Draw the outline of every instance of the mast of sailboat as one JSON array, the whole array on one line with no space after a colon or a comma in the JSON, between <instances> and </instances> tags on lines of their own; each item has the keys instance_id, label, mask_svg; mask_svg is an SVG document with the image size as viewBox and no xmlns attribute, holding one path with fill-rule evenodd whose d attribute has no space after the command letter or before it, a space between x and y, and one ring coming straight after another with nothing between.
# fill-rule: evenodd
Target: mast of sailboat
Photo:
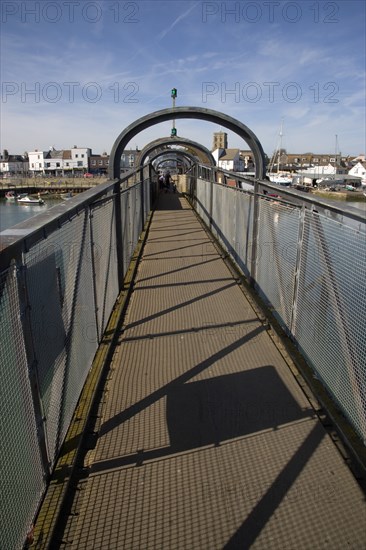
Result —
<instances>
[{"instance_id":1,"label":"mast of sailboat","mask_svg":"<svg viewBox=\"0 0 366 550\"><path fill-rule=\"evenodd\" d=\"M334 171L334 180L336 179L337 169L337 164L338 146L338 137L336 133L335 138L335 154Z\"/></svg>"},{"instance_id":2,"label":"mast of sailboat","mask_svg":"<svg viewBox=\"0 0 366 550\"><path fill-rule=\"evenodd\" d=\"M280 160L282 146L283 126L283 118L282 116L279 136L279 140L277 144L276 148L271 158L269 165L269 173L274 172L275 168L276 158L277 160L277 173L279 172Z\"/></svg>"},{"instance_id":3,"label":"mast of sailboat","mask_svg":"<svg viewBox=\"0 0 366 550\"><path fill-rule=\"evenodd\" d=\"M281 123L279 137L279 144L277 160L277 173L279 173L280 162L280 158L282 149L282 145L283 129L283 118L282 116Z\"/></svg>"}]
</instances>

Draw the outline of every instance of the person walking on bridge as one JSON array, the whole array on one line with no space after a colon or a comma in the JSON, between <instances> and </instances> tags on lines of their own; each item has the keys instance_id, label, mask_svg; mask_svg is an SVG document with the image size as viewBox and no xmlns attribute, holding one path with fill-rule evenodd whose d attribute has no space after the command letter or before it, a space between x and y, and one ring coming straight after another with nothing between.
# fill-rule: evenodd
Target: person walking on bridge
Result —
<instances>
[{"instance_id":1,"label":"person walking on bridge","mask_svg":"<svg viewBox=\"0 0 366 550\"><path fill-rule=\"evenodd\" d=\"M164 185L165 191L166 193L171 191L171 176L169 171L168 170L165 174L164 179Z\"/></svg>"}]
</instances>

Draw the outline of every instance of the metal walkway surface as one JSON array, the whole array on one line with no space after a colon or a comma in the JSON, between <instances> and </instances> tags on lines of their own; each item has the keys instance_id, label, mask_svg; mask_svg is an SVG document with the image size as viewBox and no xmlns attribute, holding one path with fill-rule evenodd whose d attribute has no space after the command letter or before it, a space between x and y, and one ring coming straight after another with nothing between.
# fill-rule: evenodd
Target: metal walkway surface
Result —
<instances>
[{"instance_id":1,"label":"metal walkway surface","mask_svg":"<svg viewBox=\"0 0 366 550\"><path fill-rule=\"evenodd\" d=\"M152 220L133 290L103 395L96 444L85 458L88 475L80 480L62 536L61 549L170 549L290 549L366 549L366 508L364 495L341 455L318 418L291 371L286 359L261 321L186 200L175 194L162 194Z\"/></svg>"}]
</instances>

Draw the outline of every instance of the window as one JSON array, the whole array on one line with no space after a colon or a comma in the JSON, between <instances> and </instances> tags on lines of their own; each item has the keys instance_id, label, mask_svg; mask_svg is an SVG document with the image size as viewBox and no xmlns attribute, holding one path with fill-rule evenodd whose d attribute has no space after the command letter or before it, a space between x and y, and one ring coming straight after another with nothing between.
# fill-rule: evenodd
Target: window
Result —
<instances>
[{"instance_id":1,"label":"window","mask_svg":"<svg viewBox=\"0 0 366 550\"><path fill-rule=\"evenodd\" d=\"M82 161L78 161L77 164L78 167L82 167L83 166L83 162Z\"/></svg>"},{"instance_id":2,"label":"window","mask_svg":"<svg viewBox=\"0 0 366 550\"><path fill-rule=\"evenodd\" d=\"M91 163L94 167L96 164L96 160L92 160Z\"/></svg>"},{"instance_id":3,"label":"window","mask_svg":"<svg viewBox=\"0 0 366 550\"><path fill-rule=\"evenodd\" d=\"M69 167L69 163L67 161L66 163L66 167Z\"/></svg>"},{"instance_id":4,"label":"window","mask_svg":"<svg viewBox=\"0 0 366 550\"><path fill-rule=\"evenodd\" d=\"M84 154L81 154L81 158L84 158Z\"/></svg>"},{"instance_id":5,"label":"window","mask_svg":"<svg viewBox=\"0 0 366 550\"><path fill-rule=\"evenodd\" d=\"M56 167L59 168L60 167L60 163L58 162L56 162Z\"/></svg>"},{"instance_id":6,"label":"window","mask_svg":"<svg viewBox=\"0 0 366 550\"><path fill-rule=\"evenodd\" d=\"M103 161L101 160L99 160L99 165L103 165Z\"/></svg>"},{"instance_id":7,"label":"window","mask_svg":"<svg viewBox=\"0 0 366 550\"><path fill-rule=\"evenodd\" d=\"M75 158L78 158L78 154L77 155L76 153Z\"/></svg>"}]
</instances>

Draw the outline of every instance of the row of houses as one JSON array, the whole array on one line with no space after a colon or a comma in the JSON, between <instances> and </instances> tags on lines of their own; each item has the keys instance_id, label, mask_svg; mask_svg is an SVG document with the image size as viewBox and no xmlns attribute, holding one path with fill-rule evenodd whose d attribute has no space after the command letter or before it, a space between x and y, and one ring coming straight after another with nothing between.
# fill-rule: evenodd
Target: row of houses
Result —
<instances>
[{"instance_id":1,"label":"row of houses","mask_svg":"<svg viewBox=\"0 0 366 550\"><path fill-rule=\"evenodd\" d=\"M5 149L0 160L0 173L4 176L11 175L61 177L71 175L75 176L87 174L104 175L108 173L109 155L105 152L101 154L93 154L91 148L78 147L74 145L71 149L60 150L50 147L48 151L32 151L23 155L10 155ZM294 173L305 170L310 170L320 175L329 173L346 174L365 180L366 176L366 169L365 154L357 157L326 154L315 154L311 153L299 154L290 154L281 149L276 157L271 159L267 158L268 170L275 169ZM213 139L212 154L218 167L226 170L238 172L254 172L254 159L252 151L228 147L227 132L214 132ZM140 151L137 147L131 150L125 150L121 158L121 172L127 171L136 165L137 157Z\"/></svg>"},{"instance_id":2,"label":"row of houses","mask_svg":"<svg viewBox=\"0 0 366 550\"><path fill-rule=\"evenodd\" d=\"M74 145L71 149L58 150L53 147L46 151L35 150L21 155L10 155L8 151L4 150L0 160L0 172L3 177L14 175L29 176L33 177L40 176L56 177L69 176L78 176L86 174L101 175L107 174L109 165L109 156L105 151L102 155L92 153L92 149ZM121 158L121 173L135 167L137 154L141 151L137 148L133 150L125 150Z\"/></svg>"},{"instance_id":3,"label":"row of houses","mask_svg":"<svg viewBox=\"0 0 366 550\"><path fill-rule=\"evenodd\" d=\"M266 158L268 171L280 171L294 174L299 172L304 173L308 172L316 175L320 178L327 175L334 174L338 174L351 176L360 181L361 185L366 185L366 162L365 155L360 155L356 157L331 154L315 154L311 153L299 154L289 154L284 150L280 150L272 159ZM214 135L212 151L217 166L223 169L238 172L252 172L254 169L254 159L252 151L228 148L227 134L224 132L216 132Z\"/></svg>"},{"instance_id":4,"label":"row of houses","mask_svg":"<svg viewBox=\"0 0 366 550\"><path fill-rule=\"evenodd\" d=\"M281 163L273 167L274 171L278 169L283 172L295 173L308 171L317 174L320 178L322 175L335 174L349 175L366 180L366 167L365 156L351 157L346 162L336 162L336 159L328 155L318 155L313 162L311 160L302 164L293 164ZM223 169L238 172L250 172L254 171L254 159L251 151L242 151L238 149L230 149L218 148L212 152L216 162L217 166Z\"/></svg>"},{"instance_id":5,"label":"row of houses","mask_svg":"<svg viewBox=\"0 0 366 550\"><path fill-rule=\"evenodd\" d=\"M365 155L353 156L343 156L340 154L317 154L309 152L293 154L288 152L284 149L275 152L271 159L266 155L266 161L269 169L276 169L290 171L295 171L311 167L319 167L331 165L335 166L346 173L350 169L354 167L358 162L365 163ZM213 138L212 153L218 166L230 170L239 171L246 171L254 166L254 160L252 151L228 148L228 138L226 132L215 132Z\"/></svg>"}]
</instances>

